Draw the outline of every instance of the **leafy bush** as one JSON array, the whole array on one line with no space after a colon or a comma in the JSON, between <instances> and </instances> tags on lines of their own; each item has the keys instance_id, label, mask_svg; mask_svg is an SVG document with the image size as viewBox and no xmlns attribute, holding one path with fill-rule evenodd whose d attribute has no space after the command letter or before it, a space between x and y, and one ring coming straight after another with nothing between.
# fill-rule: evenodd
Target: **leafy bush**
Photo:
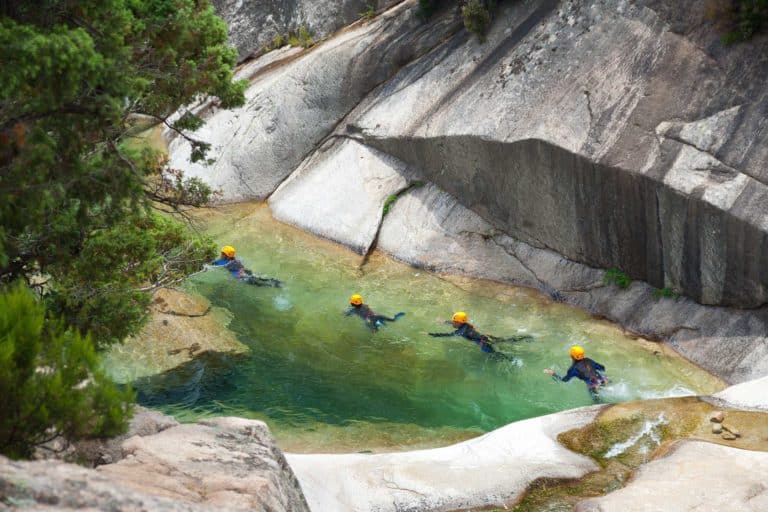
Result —
<instances>
[{"instance_id":1,"label":"leafy bush","mask_svg":"<svg viewBox=\"0 0 768 512\"><path fill-rule=\"evenodd\" d=\"M283 35L284 34L277 34L273 37L272 41L267 44L263 47L263 52L266 53L283 47L288 44L287 38L287 34Z\"/></svg>"},{"instance_id":2,"label":"leafy bush","mask_svg":"<svg viewBox=\"0 0 768 512\"><path fill-rule=\"evenodd\" d=\"M359 14L360 18L367 20L371 20L376 16L376 12L373 4L368 4L366 10L360 13Z\"/></svg>"},{"instance_id":3,"label":"leafy bush","mask_svg":"<svg viewBox=\"0 0 768 512\"><path fill-rule=\"evenodd\" d=\"M113 436L124 432L132 411L133 392L129 389L119 390L101 371L90 336L82 337L76 330L66 327L62 321L46 318L45 309L20 282L0 291L0 413L0 453L12 458L30 457L35 447L60 435L71 441L86 437Z\"/></svg>"},{"instance_id":4,"label":"leafy bush","mask_svg":"<svg viewBox=\"0 0 768 512\"><path fill-rule=\"evenodd\" d=\"M755 35L768 27L768 0L709 0L707 4L707 17L714 22L715 26L722 34L722 40L724 44L732 44L747 41Z\"/></svg>"},{"instance_id":5,"label":"leafy bush","mask_svg":"<svg viewBox=\"0 0 768 512\"><path fill-rule=\"evenodd\" d=\"M482 42L484 39L491 25L492 20L497 4L497 0L419 0L417 7L415 11L417 17L424 21L428 20L434 13L437 8L440 4L452 3L457 5L460 9L463 19L465 28L472 33L476 34Z\"/></svg>"},{"instance_id":6,"label":"leafy bush","mask_svg":"<svg viewBox=\"0 0 768 512\"><path fill-rule=\"evenodd\" d=\"M625 273L618 269L614 268L610 268L605 272L604 279L604 283L609 285L614 283L618 288L624 289L628 287L631 283L631 278Z\"/></svg>"},{"instance_id":7,"label":"leafy bush","mask_svg":"<svg viewBox=\"0 0 768 512\"><path fill-rule=\"evenodd\" d=\"M176 284L187 275L196 271L215 257L216 251L212 240L189 233L185 225L158 214L129 216L117 225L96 231L84 241L80 258L73 264L60 268L54 264L49 270L57 278L51 282L45 295L46 303L51 311L82 332L91 332L98 347L104 347L137 332L145 320L150 299L149 291L154 288Z\"/></svg>"},{"instance_id":8,"label":"leafy bush","mask_svg":"<svg viewBox=\"0 0 768 512\"><path fill-rule=\"evenodd\" d=\"M113 341L138 328L151 287L191 269L180 261L199 262L203 251L192 242L193 236L179 238L180 228L171 228L149 213L160 206L171 211L208 202L213 191L198 179L187 179L157 151L135 144L138 133L147 130L146 122L175 130L192 145L192 159L205 161L208 144L184 132L199 128L203 121L194 112L173 116L182 107L205 95L216 97L223 109L243 104L246 81L232 82L237 52L226 44L228 30L207 0L47 0L43 2L0 2L0 141L0 287L23 279L37 290L54 313L84 332L90 329L99 346Z\"/></svg>"},{"instance_id":9,"label":"leafy bush","mask_svg":"<svg viewBox=\"0 0 768 512\"><path fill-rule=\"evenodd\" d=\"M301 26L297 33L289 32L287 36L288 44L295 47L309 48L315 44L311 33L305 26Z\"/></svg>"},{"instance_id":10,"label":"leafy bush","mask_svg":"<svg viewBox=\"0 0 768 512\"><path fill-rule=\"evenodd\" d=\"M488 2L481 0L468 0L462 9L462 15L464 20L464 24L467 30L477 35L481 41L484 41L491 23L491 10L493 6Z\"/></svg>"},{"instance_id":11,"label":"leafy bush","mask_svg":"<svg viewBox=\"0 0 768 512\"><path fill-rule=\"evenodd\" d=\"M670 298L677 299L680 295L673 288L665 287L664 288L656 289L654 291L654 296L656 299L665 298Z\"/></svg>"},{"instance_id":12,"label":"leafy bush","mask_svg":"<svg viewBox=\"0 0 768 512\"><path fill-rule=\"evenodd\" d=\"M435 9L437 0L419 0L416 10L416 16L420 18L423 22L424 21L428 20L432 15Z\"/></svg>"}]
</instances>

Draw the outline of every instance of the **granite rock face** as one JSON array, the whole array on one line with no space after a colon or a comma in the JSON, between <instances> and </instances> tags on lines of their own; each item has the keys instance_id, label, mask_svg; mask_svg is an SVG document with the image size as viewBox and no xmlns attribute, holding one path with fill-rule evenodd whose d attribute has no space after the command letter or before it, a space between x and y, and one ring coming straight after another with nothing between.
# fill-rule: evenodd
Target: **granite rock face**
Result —
<instances>
[{"instance_id":1,"label":"granite rock face","mask_svg":"<svg viewBox=\"0 0 768 512\"><path fill-rule=\"evenodd\" d=\"M237 50L241 60L260 52L273 41L274 37L292 32L297 33L301 27L309 30L315 40L323 39L335 31L360 19L362 14L371 7L377 11L395 5L399 0L212 0L216 11L227 23L229 30L229 41Z\"/></svg>"},{"instance_id":2,"label":"granite rock face","mask_svg":"<svg viewBox=\"0 0 768 512\"><path fill-rule=\"evenodd\" d=\"M568 450L557 442L557 434L588 425L604 406L592 406L513 423L474 439L442 448L399 453L377 454L312 455L288 454L288 459L298 478L312 510L321 511L367 512L434 511L475 509L481 507L504 507L518 499L530 484L540 478L578 478L598 468L591 459Z\"/></svg>"},{"instance_id":3,"label":"granite rock face","mask_svg":"<svg viewBox=\"0 0 768 512\"><path fill-rule=\"evenodd\" d=\"M697 441L683 441L678 443L671 454L640 467L627 486L604 496L583 501L576 506L576 512L663 512L671 510L683 512L705 510L727 510L749 512L760 512L768 508L768 488L765 484L765 476L768 472L768 453L749 451Z\"/></svg>"},{"instance_id":4,"label":"granite rock face","mask_svg":"<svg viewBox=\"0 0 768 512\"><path fill-rule=\"evenodd\" d=\"M686 356L733 384L768 373L768 255L768 36L742 45L722 46L701 1L531 0L502 4L484 45L468 35L450 9L424 25L414 20L415 0L407 0L368 23L343 31L316 48L257 74L248 93L249 105L231 113L214 111L199 137L213 142L217 162L210 169L185 164L189 148L178 138L172 146L172 163L222 189L225 201L270 197L270 207L279 219L366 253L377 247L408 263L433 270L461 273L539 288L555 300L566 301L618 322L638 334L668 341ZM625 271L635 282L626 290L604 283L604 268ZM381 211L388 196L402 194L385 218ZM419 180L427 186L403 191Z\"/></svg>"},{"instance_id":5,"label":"granite rock face","mask_svg":"<svg viewBox=\"0 0 768 512\"><path fill-rule=\"evenodd\" d=\"M538 2L515 3L498 19L485 46L457 46L438 61L423 58L386 83L349 119L365 142L420 169L426 177L507 235L540 248L554 250L571 260L601 268L615 267L658 288L672 287L705 304L756 307L768 302L768 275L764 271L768 222L766 175L768 136L765 129L768 106L768 63L766 38L754 41L752 52L720 47L715 32L687 37L673 32L665 16L640 2ZM689 13L692 23L703 14L700 2L676 2L676 7Z\"/></svg>"},{"instance_id":6,"label":"granite rock face","mask_svg":"<svg viewBox=\"0 0 768 512\"><path fill-rule=\"evenodd\" d=\"M375 241L383 214L384 204L388 197L404 190L413 181L407 166L388 155L354 141L343 139L333 139L317 151L270 196L269 203L275 219L298 226L315 234L344 244L359 253L367 253Z\"/></svg>"},{"instance_id":7,"label":"granite rock face","mask_svg":"<svg viewBox=\"0 0 768 512\"><path fill-rule=\"evenodd\" d=\"M334 160L313 155L319 143L335 129L404 162L503 233L537 248L555 251L570 260L598 268L616 268L655 287L674 289L703 304L753 308L768 303L768 236L768 170L768 39L764 36L748 44L725 47L706 18L703 3L688 0L669 5L657 2L531 0L503 6L484 45L467 36L452 10L441 13L428 24L420 24L413 13L416 3L408 0L367 23L349 29L303 55L260 75L248 91L248 105L235 111L214 113L199 138L213 142L213 168L185 164L188 148L182 139L174 142L172 163L222 189L225 200L265 198L297 167L307 176L313 164L331 166Z\"/></svg>"},{"instance_id":8,"label":"granite rock face","mask_svg":"<svg viewBox=\"0 0 768 512\"><path fill-rule=\"evenodd\" d=\"M0 456L0 510L30 509L39 510L60 510L213 511L218 510L280 512L310 512L296 479L264 422L234 418L216 418L195 424L180 425L174 422L157 431L158 421L148 421L145 413L132 429L133 436L122 442L122 461L103 465L94 470L56 461L14 462Z\"/></svg>"},{"instance_id":9,"label":"granite rock face","mask_svg":"<svg viewBox=\"0 0 768 512\"><path fill-rule=\"evenodd\" d=\"M171 166L184 170L187 175L200 177L223 192L223 200L265 199L280 185L355 106L374 88L395 74L402 66L427 52L460 27L460 20L453 10L439 14L427 24L422 24L413 13L414 2L405 2L383 13L370 22L353 28L277 66L258 73L246 93L246 104L242 107L228 111L212 109L206 114L207 124L193 135L212 144L209 156L217 161L209 166L189 163L190 146L183 138L174 138L169 147Z\"/></svg>"}]
</instances>

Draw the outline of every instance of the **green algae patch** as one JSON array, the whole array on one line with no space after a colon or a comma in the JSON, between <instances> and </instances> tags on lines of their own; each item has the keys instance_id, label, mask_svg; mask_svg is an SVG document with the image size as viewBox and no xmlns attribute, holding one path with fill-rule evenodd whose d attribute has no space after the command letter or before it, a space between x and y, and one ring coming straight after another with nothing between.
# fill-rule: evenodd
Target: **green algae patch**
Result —
<instances>
[{"instance_id":1,"label":"green algae patch","mask_svg":"<svg viewBox=\"0 0 768 512\"><path fill-rule=\"evenodd\" d=\"M558 440L569 449L593 458L601 469L580 479L567 481L547 479L533 482L523 498L513 509L520 512L573 510L576 504L584 499L601 496L623 487L638 467L657 458L665 456L678 441L689 439L700 440L750 450L768 451L768 413L725 410L726 422L739 430L742 437L729 441L712 432L711 414L719 409L695 396L623 403L606 408L591 425L559 434Z\"/></svg>"}]
</instances>

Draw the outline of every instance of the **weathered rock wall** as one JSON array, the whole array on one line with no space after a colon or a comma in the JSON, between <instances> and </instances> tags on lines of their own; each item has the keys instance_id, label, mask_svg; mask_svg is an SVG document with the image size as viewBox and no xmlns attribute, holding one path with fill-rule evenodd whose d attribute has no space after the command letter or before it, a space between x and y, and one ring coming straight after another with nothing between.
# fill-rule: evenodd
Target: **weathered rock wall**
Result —
<instances>
[{"instance_id":1,"label":"weathered rock wall","mask_svg":"<svg viewBox=\"0 0 768 512\"><path fill-rule=\"evenodd\" d=\"M517 3L504 11L484 47L454 39L407 67L363 102L346 120L364 142L405 161L500 229L535 246L552 249L573 260L601 268L616 267L655 286L675 288L702 303L754 307L768 302L765 272L768 188L764 177L768 162L768 95L768 39L759 39L746 48L723 48L710 25L686 38L672 31L667 21L679 7L700 14L702 7L684 2L659 14L641 4L618 2L538 2Z\"/></svg>"},{"instance_id":2,"label":"weathered rock wall","mask_svg":"<svg viewBox=\"0 0 768 512\"><path fill-rule=\"evenodd\" d=\"M550 295L616 321L638 333L668 340L682 353L732 383L766 374L768 351L766 340L768 193L768 37L732 47L722 46L701 2L529 0L503 3L485 45L461 31L451 11L423 26L413 19L414 0L408 0L370 23L343 32L313 50L259 73L249 92L249 105L233 114L215 112L201 138L213 141L217 162L212 169L187 165L183 140L173 147L171 162L223 189L225 200L268 197L275 217L366 253L376 246L411 264L441 271L458 272L539 288ZM616 267L639 280L626 290L604 285L602 269ZM419 179L434 184L405 193L385 218L381 208L390 195L400 193ZM654 297L654 288L671 288L713 309L687 300Z\"/></svg>"},{"instance_id":3,"label":"weathered rock wall","mask_svg":"<svg viewBox=\"0 0 768 512\"><path fill-rule=\"evenodd\" d=\"M216 11L227 23L229 31L229 41L238 51L241 60L262 52L264 47L272 43L275 36L285 35L289 32L297 33L301 27L308 29L315 40L323 39L338 29L352 23L361 18L361 14L371 7L378 11L396 4L399 0L212 0Z\"/></svg>"},{"instance_id":4,"label":"weathered rock wall","mask_svg":"<svg viewBox=\"0 0 768 512\"><path fill-rule=\"evenodd\" d=\"M405 64L426 53L461 26L461 22L453 10L444 11L427 24L422 24L413 14L414 1L410 1L392 8L370 22L344 32L276 68L258 74L246 92L246 105L232 110L210 110L205 126L194 135L212 144L210 156L216 160L211 166L189 163L190 144L181 137L174 139L169 146L170 164L175 168L183 169L187 175L200 177L223 192L223 200L265 199L280 185L355 106L374 88L391 77Z\"/></svg>"},{"instance_id":5,"label":"weathered rock wall","mask_svg":"<svg viewBox=\"0 0 768 512\"><path fill-rule=\"evenodd\" d=\"M573 260L598 268L617 268L658 288L670 287L680 291L702 303L752 307L760 306L768 300L768 238L765 224L768 187L747 176L733 174L690 191L646 174L629 171L599 163L541 140L531 139L509 143L459 135L431 138L367 138L366 142L423 170L424 175L502 231L533 246L554 250ZM723 196L728 196L728 208L724 208Z\"/></svg>"},{"instance_id":6,"label":"weathered rock wall","mask_svg":"<svg viewBox=\"0 0 768 512\"><path fill-rule=\"evenodd\" d=\"M14 462L0 456L0 510L30 509L41 510L78 510L227 511L310 512L293 471L263 422L238 418L216 418L195 424L180 425L170 418L140 410L139 419L131 425L133 436L123 440L118 462L100 466L95 470L55 461ZM89 447L94 454L99 450L117 457L113 441Z\"/></svg>"}]
</instances>

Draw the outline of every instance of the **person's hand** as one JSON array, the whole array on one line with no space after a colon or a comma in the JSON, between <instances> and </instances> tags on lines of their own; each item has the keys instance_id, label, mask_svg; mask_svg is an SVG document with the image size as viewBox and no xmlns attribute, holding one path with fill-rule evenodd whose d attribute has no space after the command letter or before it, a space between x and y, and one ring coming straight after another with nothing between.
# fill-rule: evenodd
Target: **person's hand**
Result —
<instances>
[{"instance_id":1,"label":"person's hand","mask_svg":"<svg viewBox=\"0 0 768 512\"><path fill-rule=\"evenodd\" d=\"M551 376L555 374L554 370L550 369L545 369L544 368L543 373Z\"/></svg>"}]
</instances>

